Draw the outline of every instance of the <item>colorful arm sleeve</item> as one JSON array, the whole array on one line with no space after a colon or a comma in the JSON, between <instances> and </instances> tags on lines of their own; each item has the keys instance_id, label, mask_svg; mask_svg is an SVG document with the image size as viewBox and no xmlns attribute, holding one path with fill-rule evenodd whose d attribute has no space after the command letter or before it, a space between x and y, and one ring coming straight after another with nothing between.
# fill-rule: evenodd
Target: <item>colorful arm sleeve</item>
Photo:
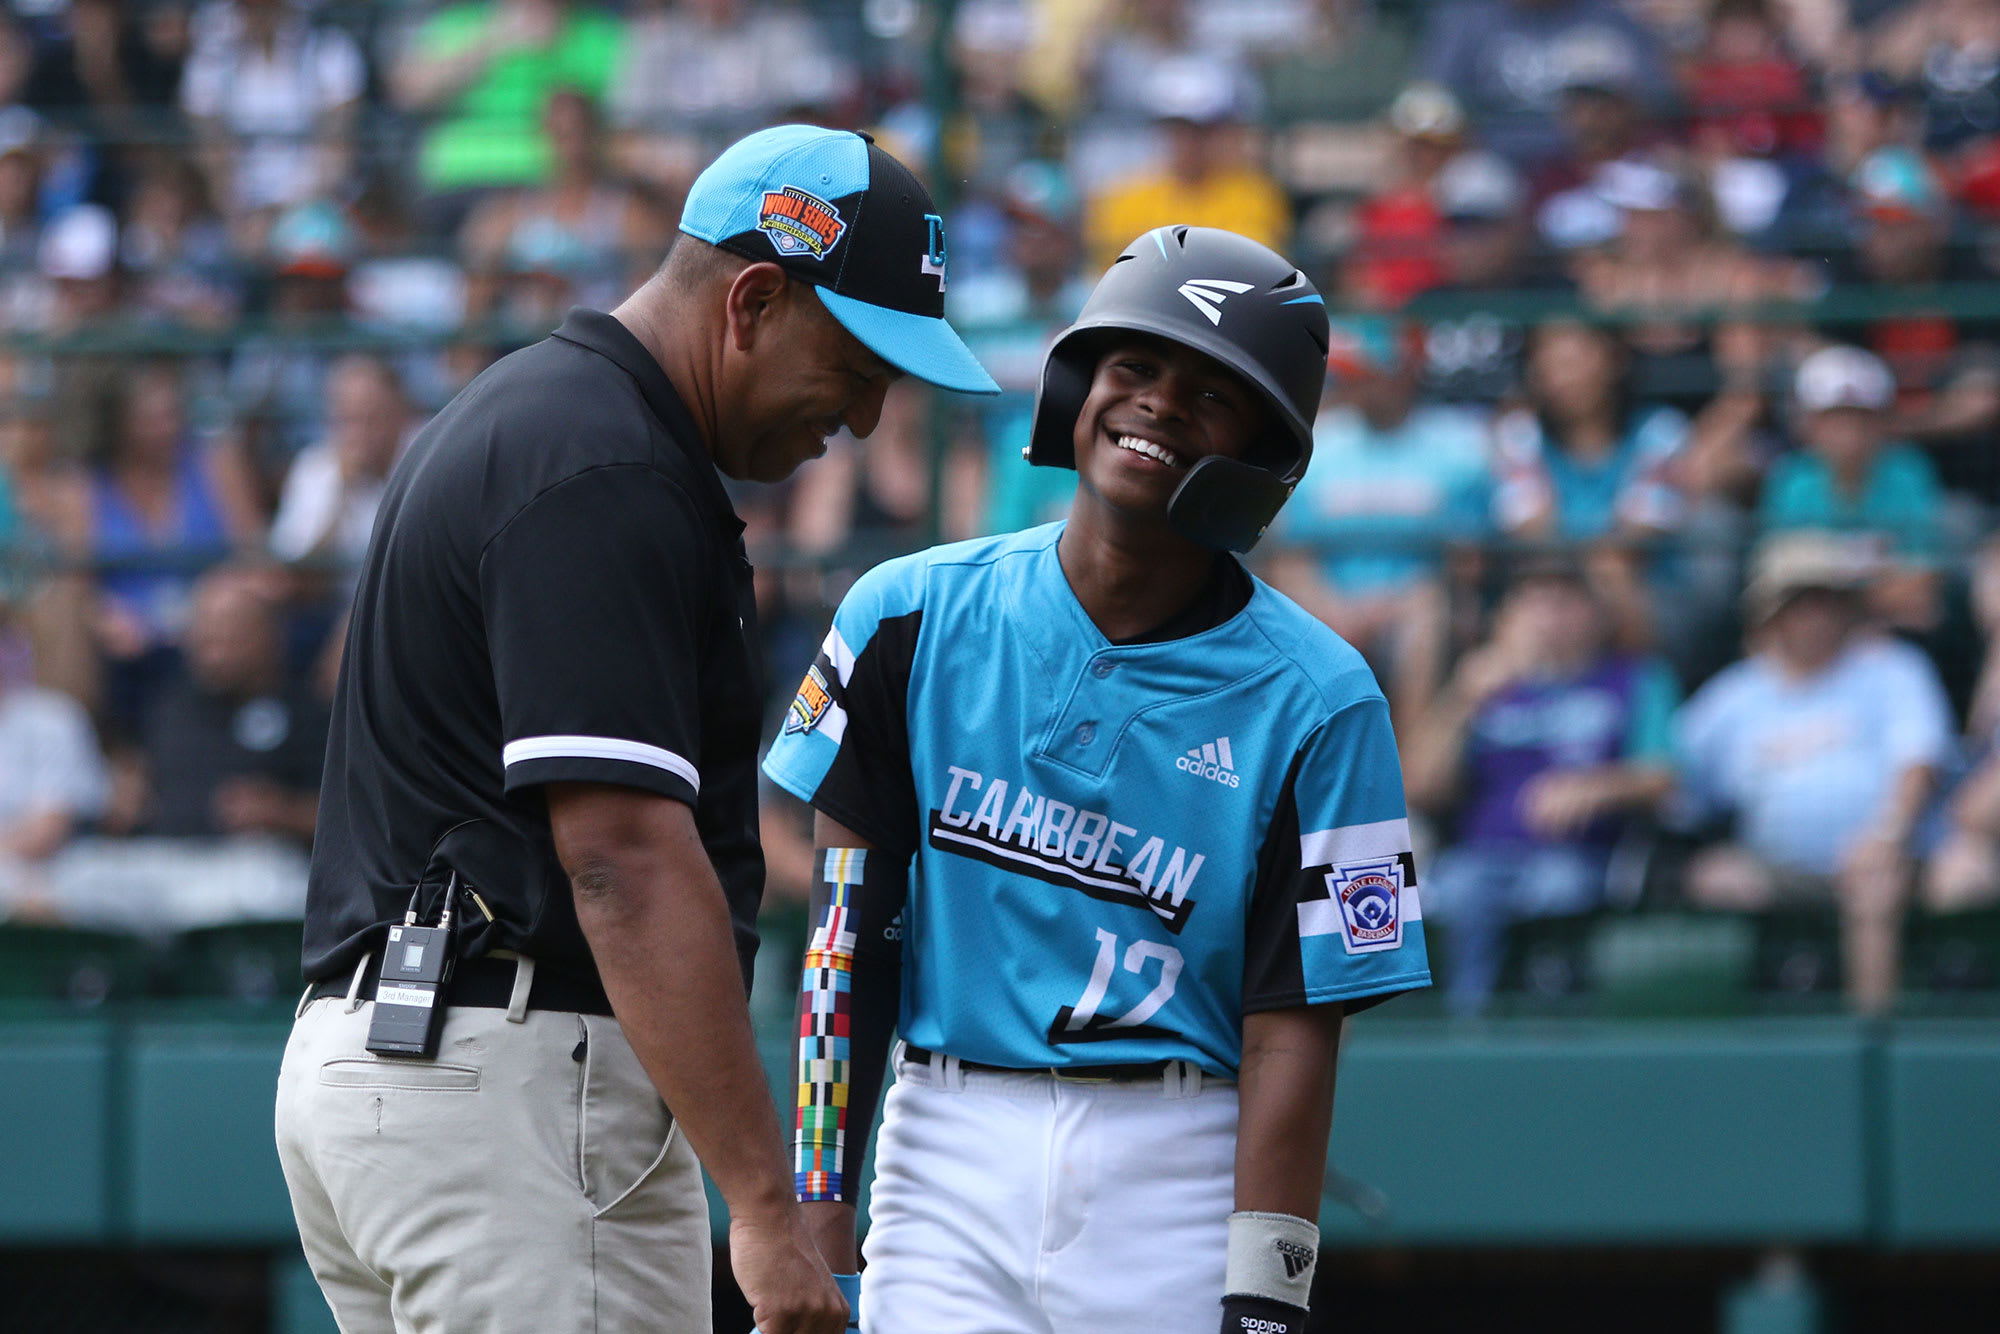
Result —
<instances>
[{"instance_id":1,"label":"colorful arm sleeve","mask_svg":"<svg viewBox=\"0 0 2000 1334\"><path fill-rule=\"evenodd\" d=\"M907 893L908 858L877 849L829 848L819 850L820 874L814 888L798 1018L797 1103L794 1144L796 1197L802 1202L827 1201L853 1202L858 1198L863 1160L900 1003L902 911Z\"/></svg>"}]
</instances>

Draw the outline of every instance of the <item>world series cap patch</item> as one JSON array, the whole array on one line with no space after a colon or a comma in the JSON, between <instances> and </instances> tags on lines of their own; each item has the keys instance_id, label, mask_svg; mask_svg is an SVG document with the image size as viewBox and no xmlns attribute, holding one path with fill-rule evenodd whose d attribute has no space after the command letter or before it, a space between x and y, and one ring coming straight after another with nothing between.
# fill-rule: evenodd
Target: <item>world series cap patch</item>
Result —
<instances>
[{"instance_id":1,"label":"world series cap patch","mask_svg":"<svg viewBox=\"0 0 2000 1334\"><path fill-rule=\"evenodd\" d=\"M769 235L775 248L784 256L809 255L816 259L823 259L845 232L847 225L833 205L811 193L789 185L777 191L767 191L764 195L757 228Z\"/></svg>"},{"instance_id":2,"label":"world series cap patch","mask_svg":"<svg viewBox=\"0 0 2000 1334\"><path fill-rule=\"evenodd\" d=\"M1350 954L1397 949L1401 943L1400 899L1404 873L1400 859L1389 860L1340 867L1326 877L1329 891L1340 906L1343 945Z\"/></svg>"}]
</instances>

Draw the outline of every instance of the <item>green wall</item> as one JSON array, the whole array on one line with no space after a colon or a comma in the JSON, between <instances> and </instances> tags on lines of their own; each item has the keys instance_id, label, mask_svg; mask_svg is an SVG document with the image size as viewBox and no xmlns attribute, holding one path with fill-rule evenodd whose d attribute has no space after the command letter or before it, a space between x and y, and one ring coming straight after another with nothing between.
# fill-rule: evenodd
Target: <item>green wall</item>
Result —
<instances>
[{"instance_id":1,"label":"green wall","mask_svg":"<svg viewBox=\"0 0 2000 1334\"><path fill-rule=\"evenodd\" d=\"M2000 1237L2000 1022L1864 1024L1840 1020L1638 1024L1521 1022L1472 1025L1362 1020L1354 1025L1343 1055L1332 1160L1342 1180L1386 1204L1386 1216L1367 1223L1332 1190L1323 1218L1329 1245L1434 1244L1841 1242L1890 1246L1996 1246ZM275 1073L286 1030L285 1019L172 1018L0 1022L0 1244L290 1245L294 1239L270 1130ZM777 1087L785 1087L784 1042L763 1044Z\"/></svg>"}]
</instances>

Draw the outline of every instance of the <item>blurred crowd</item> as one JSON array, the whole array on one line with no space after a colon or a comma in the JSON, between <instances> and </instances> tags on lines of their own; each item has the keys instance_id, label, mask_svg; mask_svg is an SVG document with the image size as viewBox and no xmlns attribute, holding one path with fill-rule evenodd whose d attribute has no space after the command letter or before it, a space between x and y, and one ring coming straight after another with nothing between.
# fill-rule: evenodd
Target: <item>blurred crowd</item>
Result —
<instances>
[{"instance_id":1,"label":"blurred crowd","mask_svg":"<svg viewBox=\"0 0 2000 1334\"><path fill-rule=\"evenodd\" d=\"M1993 912L2000 891L2000 547L1989 539L2000 471L2000 0L723 0L391 0L5 0L0 29L0 916L149 932L297 914L346 595L390 467L429 414L494 359L547 333L573 304L609 309L659 264L692 176L735 136L786 119L862 128L925 173L951 216L948 309L1005 392L969 409L899 384L870 439L842 441L785 487L737 489L758 556L767 656L779 684L808 659L839 593L873 560L927 543L1059 518L1074 476L1021 463L1043 349L1126 242L1160 223L1228 226L1292 254L1327 292L1336 327L1313 467L1254 564L1368 655L1392 701L1450 1005L1487 1006L1521 923L1665 905L1695 915L1820 911L1837 924L1841 985L1860 1007L1890 1005L1911 917ZM804 896L811 845L802 813L774 792L765 825L774 901Z\"/></svg>"}]
</instances>

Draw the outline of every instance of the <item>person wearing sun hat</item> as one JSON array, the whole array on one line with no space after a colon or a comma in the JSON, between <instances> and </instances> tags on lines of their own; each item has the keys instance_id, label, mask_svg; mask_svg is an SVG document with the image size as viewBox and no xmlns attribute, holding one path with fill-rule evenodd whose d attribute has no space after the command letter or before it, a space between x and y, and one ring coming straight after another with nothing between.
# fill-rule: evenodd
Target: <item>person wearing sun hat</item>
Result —
<instances>
[{"instance_id":1,"label":"person wearing sun hat","mask_svg":"<svg viewBox=\"0 0 2000 1334\"><path fill-rule=\"evenodd\" d=\"M1686 873L1686 894L1697 907L1762 912L1778 906L1832 904L1841 916L1846 987L1855 1006L1878 1011L1894 997L1897 933L1919 825L1953 742L1951 710L1935 668L1920 650L1898 638L1873 632L1865 592L1879 577L1879 557L1866 538L1800 530L1768 537L1753 553L1743 602L1750 655L1714 676L1693 695L1677 719L1677 757L1685 812L1698 819L1728 819L1731 837L1696 854Z\"/></svg>"},{"instance_id":2,"label":"person wearing sun hat","mask_svg":"<svg viewBox=\"0 0 2000 1334\"><path fill-rule=\"evenodd\" d=\"M757 811L762 672L752 574L723 479L778 482L840 430L870 435L891 381L906 374L949 389L990 394L996 386L941 316L949 265L942 219L915 176L863 136L793 124L756 133L726 150L692 185L675 244L659 271L611 313L575 309L551 337L497 362L414 438L391 473L359 576L331 729L306 910L303 997L279 1079L276 1138L307 1257L344 1329L445 1328L507 1333L710 1327L711 1262L703 1166L731 1209L730 1264L764 1334L836 1334L850 1309L807 1232L746 1010L763 874ZM427 927L448 915L449 984L417 1013L442 1016L388 1056L374 1020L408 1001L406 912Z\"/></svg>"}]
</instances>

